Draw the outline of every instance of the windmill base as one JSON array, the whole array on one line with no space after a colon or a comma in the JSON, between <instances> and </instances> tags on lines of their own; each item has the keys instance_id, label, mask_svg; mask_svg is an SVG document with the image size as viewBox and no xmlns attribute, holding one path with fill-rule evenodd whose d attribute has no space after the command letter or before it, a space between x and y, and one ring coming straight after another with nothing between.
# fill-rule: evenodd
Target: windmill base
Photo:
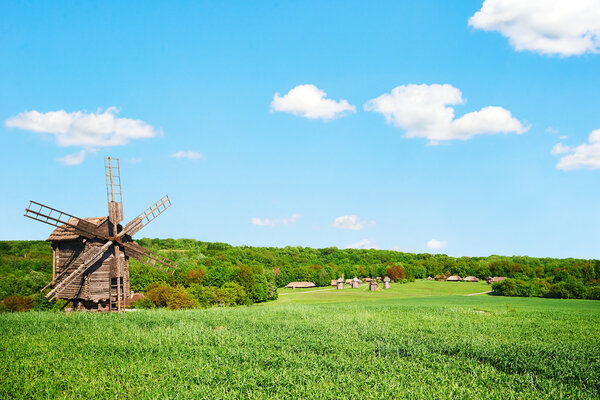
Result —
<instances>
[{"instance_id":1,"label":"windmill base","mask_svg":"<svg viewBox=\"0 0 600 400\"><path fill-rule=\"evenodd\" d=\"M73 304L72 311L91 311L106 312L110 311L109 302L108 300L100 300L96 301L79 299L74 299Z\"/></svg>"}]
</instances>

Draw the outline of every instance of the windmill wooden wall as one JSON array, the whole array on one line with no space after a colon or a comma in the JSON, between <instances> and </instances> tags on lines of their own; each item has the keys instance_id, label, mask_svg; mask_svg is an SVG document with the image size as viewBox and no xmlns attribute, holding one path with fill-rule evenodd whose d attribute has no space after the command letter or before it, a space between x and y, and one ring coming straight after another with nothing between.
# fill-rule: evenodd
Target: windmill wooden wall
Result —
<instances>
[{"instance_id":1,"label":"windmill wooden wall","mask_svg":"<svg viewBox=\"0 0 600 400\"><path fill-rule=\"evenodd\" d=\"M80 278L75 280L57 292L57 298L73 300L73 308L100 310L108 310L111 298L116 299L118 276L118 270L113 253L105 255L92 265L86 273ZM62 276L67 276L78 268L82 262L81 256L88 250L96 246L102 246L103 241L98 239L87 239L77 234L73 228L65 225L55 229L47 240L52 242L54 275L56 279L56 283L60 283ZM120 251L123 268L121 279L124 293L128 295L130 288L128 258ZM100 236L109 236L109 223L107 217L84 219L93 223L98 227Z\"/></svg>"}]
</instances>

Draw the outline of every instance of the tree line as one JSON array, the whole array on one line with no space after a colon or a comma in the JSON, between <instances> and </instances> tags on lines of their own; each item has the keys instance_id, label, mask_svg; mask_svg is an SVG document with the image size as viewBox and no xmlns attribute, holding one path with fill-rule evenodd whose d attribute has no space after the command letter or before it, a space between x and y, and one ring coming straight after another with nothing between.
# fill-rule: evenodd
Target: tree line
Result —
<instances>
[{"instance_id":1,"label":"tree line","mask_svg":"<svg viewBox=\"0 0 600 400\"><path fill-rule=\"evenodd\" d=\"M498 294L513 296L538 296L572 298L598 298L600 279L600 261L570 258L562 259L520 256L452 257L442 254L419 254L385 250L340 249L332 247L318 249L298 246L289 246L281 248L269 247L234 246L224 243L199 241L191 239L156 239L142 238L137 243L178 263L179 267L173 277L131 260L130 265L130 281L132 291L150 294L151 289L162 296L146 296L156 300L150 304L147 300L141 306L168 306L167 298L171 298L172 308L181 303L199 306L248 304L276 299L276 289L294 281L312 281L318 286L328 286L332 280L341 277L382 277L393 273L396 279L404 281L446 275L475 276L481 279L491 276L503 276L511 278L493 286ZM51 244L43 241L0 241L0 300L10 296L32 296L51 280ZM189 295L185 301L182 289Z\"/></svg>"}]
</instances>

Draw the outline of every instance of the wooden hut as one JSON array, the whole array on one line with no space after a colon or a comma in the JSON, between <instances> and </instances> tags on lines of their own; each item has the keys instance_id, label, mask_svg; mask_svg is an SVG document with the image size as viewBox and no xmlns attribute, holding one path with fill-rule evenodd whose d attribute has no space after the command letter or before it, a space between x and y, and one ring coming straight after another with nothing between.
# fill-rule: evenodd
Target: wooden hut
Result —
<instances>
[{"instance_id":1,"label":"wooden hut","mask_svg":"<svg viewBox=\"0 0 600 400\"><path fill-rule=\"evenodd\" d=\"M114 253L101 258L90 267L88 273L84 276L82 285L81 280L74 280L58 292L57 298L73 300L73 310L82 309L101 311L108 311L110 298L115 295L117 286L117 278L110 279L115 273L116 266ZM98 238L88 239L76 233L74 226L62 225L54 230L47 239L51 244L53 253L52 276L53 281L72 273L82 264L82 254L94 248L98 248L105 243ZM119 252L124 278L121 282L121 288L125 294L129 294L130 289L129 276L129 257L123 252ZM98 230L100 236L109 236L109 226L108 217L99 217L95 218L81 218L95 225Z\"/></svg>"},{"instance_id":2,"label":"wooden hut","mask_svg":"<svg viewBox=\"0 0 600 400\"><path fill-rule=\"evenodd\" d=\"M460 276L456 275L453 275L446 278L446 281L457 282L462 281L462 278Z\"/></svg>"},{"instance_id":3,"label":"wooden hut","mask_svg":"<svg viewBox=\"0 0 600 400\"><path fill-rule=\"evenodd\" d=\"M337 280L336 289L342 290L340 289L344 289L344 281L343 277L341 277Z\"/></svg>"},{"instance_id":4,"label":"wooden hut","mask_svg":"<svg viewBox=\"0 0 600 400\"><path fill-rule=\"evenodd\" d=\"M316 285L312 282L304 282L300 281L302 282L291 282L284 287L287 288L293 288L291 289L300 288L309 288L316 287Z\"/></svg>"},{"instance_id":5,"label":"wooden hut","mask_svg":"<svg viewBox=\"0 0 600 400\"><path fill-rule=\"evenodd\" d=\"M354 288L359 288L361 281L356 277L352 279L351 283L351 287Z\"/></svg>"},{"instance_id":6,"label":"wooden hut","mask_svg":"<svg viewBox=\"0 0 600 400\"><path fill-rule=\"evenodd\" d=\"M388 289L391 288L391 279L387 276L383 279L384 285L384 289Z\"/></svg>"},{"instance_id":7,"label":"wooden hut","mask_svg":"<svg viewBox=\"0 0 600 400\"><path fill-rule=\"evenodd\" d=\"M491 284L497 282L503 281L507 277L489 277L485 279L488 284Z\"/></svg>"},{"instance_id":8,"label":"wooden hut","mask_svg":"<svg viewBox=\"0 0 600 400\"><path fill-rule=\"evenodd\" d=\"M371 280L371 282L369 284L369 290L372 291L379 291L380 289L379 285L376 280Z\"/></svg>"},{"instance_id":9,"label":"wooden hut","mask_svg":"<svg viewBox=\"0 0 600 400\"><path fill-rule=\"evenodd\" d=\"M337 286L337 280L335 279L333 280L331 280L330 285L330 286L335 287Z\"/></svg>"},{"instance_id":10,"label":"wooden hut","mask_svg":"<svg viewBox=\"0 0 600 400\"><path fill-rule=\"evenodd\" d=\"M473 276L468 276L464 278L463 281L468 282L478 282L478 278L477 278Z\"/></svg>"}]
</instances>

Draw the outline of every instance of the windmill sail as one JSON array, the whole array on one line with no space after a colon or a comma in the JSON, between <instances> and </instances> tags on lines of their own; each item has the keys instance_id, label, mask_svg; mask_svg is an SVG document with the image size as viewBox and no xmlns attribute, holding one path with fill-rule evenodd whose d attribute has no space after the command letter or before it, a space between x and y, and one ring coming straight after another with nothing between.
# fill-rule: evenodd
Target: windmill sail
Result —
<instances>
[{"instance_id":1,"label":"windmill sail","mask_svg":"<svg viewBox=\"0 0 600 400\"><path fill-rule=\"evenodd\" d=\"M112 224L116 225L123 220L123 214L122 197L119 160L111 157L105 157L105 174L106 178L107 194L109 218Z\"/></svg>"}]
</instances>

